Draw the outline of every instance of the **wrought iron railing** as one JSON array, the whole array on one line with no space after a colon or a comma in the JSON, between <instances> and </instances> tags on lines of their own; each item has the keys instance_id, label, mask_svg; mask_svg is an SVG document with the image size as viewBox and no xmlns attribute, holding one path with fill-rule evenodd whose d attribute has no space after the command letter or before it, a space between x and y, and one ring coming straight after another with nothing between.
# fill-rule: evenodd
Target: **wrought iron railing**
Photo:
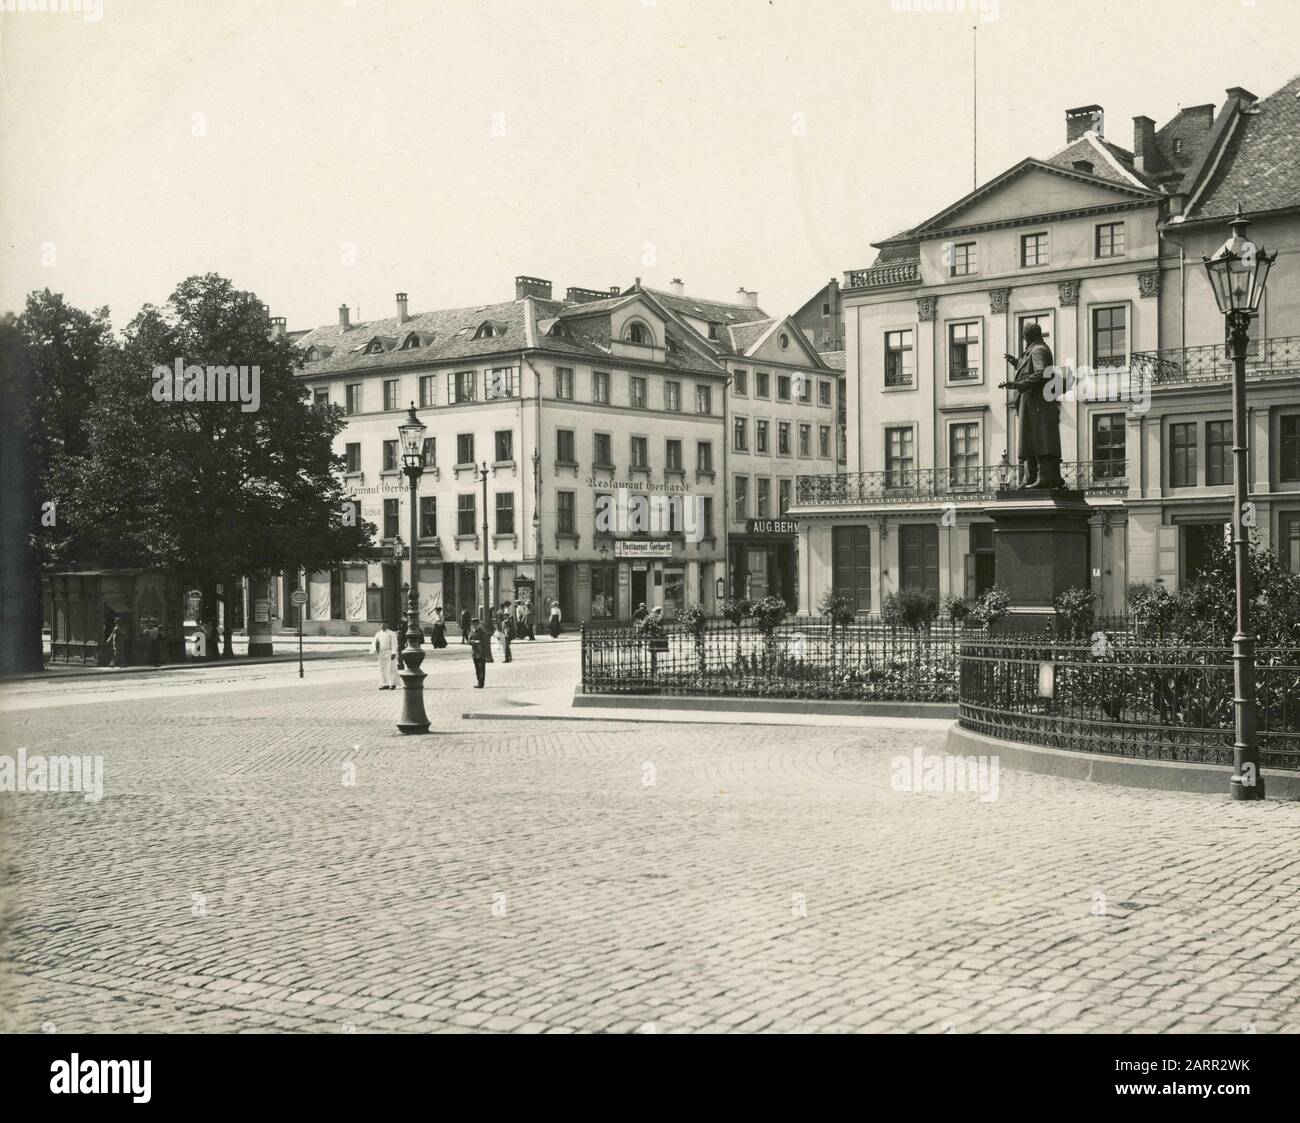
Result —
<instances>
[{"instance_id":1,"label":"wrought iron railing","mask_svg":"<svg viewBox=\"0 0 1300 1123\"><path fill-rule=\"evenodd\" d=\"M919 263L915 261L848 271L845 274L845 289L857 289L899 284L915 283L919 281Z\"/></svg>"},{"instance_id":2,"label":"wrought iron railing","mask_svg":"<svg viewBox=\"0 0 1300 1123\"><path fill-rule=\"evenodd\" d=\"M936 469L897 469L880 472L844 473L798 476L796 488L796 503L801 506L883 504L994 497L1000 489L1016 484L1014 469L1000 464ZM1096 494L1125 494L1128 489L1125 460L1112 460L1062 463L1061 472L1068 488Z\"/></svg>"},{"instance_id":3,"label":"wrought iron railing","mask_svg":"<svg viewBox=\"0 0 1300 1123\"><path fill-rule=\"evenodd\" d=\"M667 625L663 637L647 637L628 627L583 627L581 653L583 692L599 694L646 694L955 702L959 643L965 632L943 624L915 632L870 621L831 628L826 622L785 623L768 635L750 620L737 624L710 618L698 633L675 624Z\"/></svg>"},{"instance_id":4,"label":"wrought iron railing","mask_svg":"<svg viewBox=\"0 0 1300 1123\"><path fill-rule=\"evenodd\" d=\"M1229 646L1200 647L1111 632L1104 643L1013 642L981 637L961 643L959 658L959 724L975 733L1059 749L1147 759L1231 765L1233 757L1233 670ZM1257 728L1264 767L1300 770L1300 647L1257 649Z\"/></svg>"},{"instance_id":5,"label":"wrought iron railing","mask_svg":"<svg viewBox=\"0 0 1300 1123\"><path fill-rule=\"evenodd\" d=\"M1224 344L1212 344L1191 347L1135 352L1130 357L1131 378L1138 387L1158 386L1230 379L1232 374L1232 361ZM1248 377L1300 372L1300 336L1252 339L1246 360Z\"/></svg>"}]
</instances>

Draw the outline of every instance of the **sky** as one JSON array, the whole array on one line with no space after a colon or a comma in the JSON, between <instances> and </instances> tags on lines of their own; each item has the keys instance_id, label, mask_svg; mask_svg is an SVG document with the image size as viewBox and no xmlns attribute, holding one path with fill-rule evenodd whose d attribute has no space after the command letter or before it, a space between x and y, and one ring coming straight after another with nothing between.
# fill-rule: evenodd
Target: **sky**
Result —
<instances>
[{"instance_id":1,"label":"sky","mask_svg":"<svg viewBox=\"0 0 1300 1123\"><path fill-rule=\"evenodd\" d=\"M80 11L0 13L0 310L20 311L28 290L50 287L81 307L108 305L119 328L146 303L162 304L183 277L215 270L255 293L294 330L334 321L343 302L357 321L393 315L395 292L409 292L412 312L512 299L517 273L551 279L556 289L684 281L688 294L727 300L753 289L769 314L793 312L830 278L871 261L872 243L924 219L972 189L972 136L977 134L979 180L1064 146L1065 108L1101 103L1107 138L1131 148L1133 115L1165 121L1182 105L1221 103L1232 85L1266 96L1300 71L1300 2L1292 0L398 0L62 0ZM978 97L972 91L972 39L978 39ZM25 7L35 0L0 0L0 8Z\"/></svg>"}]
</instances>

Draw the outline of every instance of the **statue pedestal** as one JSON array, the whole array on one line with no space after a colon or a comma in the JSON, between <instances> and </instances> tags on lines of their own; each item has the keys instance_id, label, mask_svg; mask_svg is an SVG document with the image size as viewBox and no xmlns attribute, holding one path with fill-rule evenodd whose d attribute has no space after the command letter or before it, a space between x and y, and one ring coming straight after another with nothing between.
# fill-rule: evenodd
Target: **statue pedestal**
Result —
<instances>
[{"instance_id":1,"label":"statue pedestal","mask_svg":"<svg viewBox=\"0 0 1300 1123\"><path fill-rule=\"evenodd\" d=\"M1002 625L1009 630L1042 632L1054 622L1054 598L1072 587L1089 588L1090 509L1080 490L1001 490L985 512L994 522L995 583L1007 592L1012 608Z\"/></svg>"}]
</instances>

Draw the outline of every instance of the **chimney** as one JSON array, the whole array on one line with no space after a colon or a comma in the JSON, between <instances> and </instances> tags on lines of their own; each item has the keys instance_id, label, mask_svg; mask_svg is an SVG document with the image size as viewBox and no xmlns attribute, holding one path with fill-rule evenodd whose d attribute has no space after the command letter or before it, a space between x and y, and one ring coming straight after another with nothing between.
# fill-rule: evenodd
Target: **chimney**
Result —
<instances>
[{"instance_id":1,"label":"chimney","mask_svg":"<svg viewBox=\"0 0 1300 1123\"><path fill-rule=\"evenodd\" d=\"M618 285L612 285L609 290L610 296L617 296L621 294L621 287Z\"/></svg>"},{"instance_id":2,"label":"chimney","mask_svg":"<svg viewBox=\"0 0 1300 1123\"><path fill-rule=\"evenodd\" d=\"M349 310L347 304L342 304L339 308L339 325L342 329L346 330L350 329Z\"/></svg>"},{"instance_id":3,"label":"chimney","mask_svg":"<svg viewBox=\"0 0 1300 1123\"><path fill-rule=\"evenodd\" d=\"M1140 172L1152 172L1157 161L1157 151L1155 135L1156 125L1154 120L1146 116L1134 116L1133 121L1133 148L1135 168Z\"/></svg>"},{"instance_id":4,"label":"chimney","mask_svg":"<svg viewBox=\"0 0 1300 1123\"><path fill-rule=\"evenodd\" d=\"M515 287L516 299L522 299L526 297L534 297L547 300L551 300L552 290L552 281L523 275L515 277Z\"/></svg>"},{"instance_id":5,"label":"chimney","mask_svg":"<svg viewBox=\"0 0 1300 1123\"><path fill-rule=\"evenodd\" d=\"M397 317L399 324L405 323L410 318L408 312L408 294L404 292L396 293Z\"/></svg>"},{"instance_id":6,"label":"chimney","mask_svg":"<svg viewBox=\"0 0 1300 1123\"><path fill-rule=\"evenodd\" d=\"M1228 88L1225 92L1229 98L1236 98L1245 102L1248 104L1252 104L1258 100L1257 96L1240 86Z\"/></svg>"},{"instance_id":7,"label":"chimney","mask_svg":"<svg viewBox=\"0 0 1300 1123\"><path fill-rule=\"evenodd\" d=\"M270 339L281 339L285 337L286 333L286 318L281 316L270 317Z\"/></svg>"},{"instance_id":8,"label":"chimney","mask_svg":"<svg viewBox=\"0 0 1300 1123\"><path fill-rule=\"evenodd\" d=\"M671 288L673 295L680 297L684 297L684 284L681 278L676 277L672 279Z\"/></svg>"},{"instance_id":9,"label":"chimney","mask_svg":"<svg viewBox=\"0 0 1300 1123\"><path fill-rule=\"evenodd\" d=\"M1100 136L1104 136L1104 110L1100 105L1093 104L1066 110L1066 143L1070 144L1079 139L1087 131L1094 131Z\"/></svg>"},{"instance_id":10,"label":"chimney","mask_svg":"<svg viewBox=\"0 0 1300 1123\"><path fill-rule=\"evenodd\" d=\"M574 286L566 288L565 299L566 303L586 303L608 299L610 293L604 291Z\"/></svg>"},{"instance_id":11,"label":"chimney","mask_svg":"<svg viewBox=\"0 0 1300 1123\"><path fill-rule=\"evenodd\" d=\"M757 291L747 291L743 286L738 288L737 293L738 299L736 303L755 309L758 307L758 296Z\"/></svg>"}]
</instances>

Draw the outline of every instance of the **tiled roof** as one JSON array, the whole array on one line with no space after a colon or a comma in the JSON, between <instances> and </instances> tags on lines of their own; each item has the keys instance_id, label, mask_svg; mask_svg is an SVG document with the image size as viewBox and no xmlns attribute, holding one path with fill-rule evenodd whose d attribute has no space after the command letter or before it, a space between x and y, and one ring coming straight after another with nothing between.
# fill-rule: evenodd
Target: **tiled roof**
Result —
<instances>
[{"instance_id":1,"label":"tiled roof","mask_svg":"<svg viewBox=\"0 0 1300 1123\"><path fill-rule=\"evenodd\" d=\"M678 315L724 324L741 323L771 319L763 310L746 305L708 300L687 296L678 296L673 293L644 287L645 292L649 293L664 306Z\"/></svg>"},{"instance_id":2,"label":"tiled roof","mask_svg":"<svg viewBox=\"0 0 1300 1123\"><path fill-rule=\"evenodd\" d=\"M1092 165L1092 171L1083 173L1128 187L1143 186L1153 190L1157 189L1155 182L1135 168L1133 153L1089 131L1048 158L1043 162L1065 169L1076 170L1073 166L1076 161L1085 161Z\"/></svg>"},{"instance_id":3,"label":"tiled roof","mask_svg":"<svg viewBox=\"0 0 1300 1123\"><path fill-rule=\"evenodd\" d=\"M1300 75L1241 114L1210 179L1189 208L1185 221L1224 218L1235 213L1238 204L1249 214L1300 206Z\"/></svg>"},{"instance_id":4,"label":"tiled roof","mask_svg":"<svg viewBox=\"0 0 1300 1123\"><path fill-rule=\"evenodd\" d=\"M720 329L718 343L726 345L733 354L745 354L771 327L774 321L770 318L747 323L728 326Z\"/></svg>"},{"instance_id":5,"label":"tiled roof","mask_svg":"<svg viewBox=\"0 0 1300 1123\"><path fill-rule=\"evenodd\" d=\"M828 367L838 371L843 371L846 369L845 356L845 351L841 350L839 351L822 352L821 357Z\"/></svg>"}]
</instances>

